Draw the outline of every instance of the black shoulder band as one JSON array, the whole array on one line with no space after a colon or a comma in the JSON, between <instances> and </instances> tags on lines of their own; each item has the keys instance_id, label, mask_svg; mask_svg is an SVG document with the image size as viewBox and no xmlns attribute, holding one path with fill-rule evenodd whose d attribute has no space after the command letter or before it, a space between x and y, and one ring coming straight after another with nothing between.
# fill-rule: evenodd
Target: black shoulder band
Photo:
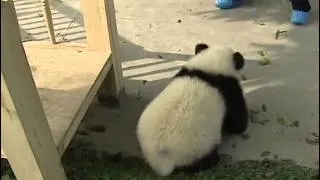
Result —
<instances>
[{"instance_id":1,"label":"black shoulder band","mask_svg":"<svg viewBox=\"0 0 320 180\"><path fill-rule=\"evenodd\" d=\"M233 81L231 82L237 81L236 79L230 76L226 76L218 74L204 72L200 70L196 69L191 69L183 68L173 77L175 78L184 77L197 78L207 83L211 86L215 88L218 88L222 86L226 81L228 82Z\"/></svg>"}]
</instances>

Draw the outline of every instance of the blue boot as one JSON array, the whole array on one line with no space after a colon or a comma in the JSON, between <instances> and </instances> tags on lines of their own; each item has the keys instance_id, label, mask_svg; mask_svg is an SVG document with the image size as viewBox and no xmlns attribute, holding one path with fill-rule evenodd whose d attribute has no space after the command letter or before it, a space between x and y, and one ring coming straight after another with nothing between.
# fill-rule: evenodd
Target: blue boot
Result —
<instances>
[{"instance_id":1,"label":"blue boot","mask_svg":"<svg viewBox=\"0 0 320 180\"><path fill-rule=\"evenodd\" d=\"M291 22L296 25L303 25L307 23L310 16L310 12L306 12L297 10L293 10L291 17Z\"/></svg>"},{"instance_id":2,"label":"blue boot","mask_svg":"<svg viewBox=\"0 0 320 180\"><path fill-rule=\"evenodd\" d=\"M242 1L243 0L216 0L216 4L215 2L216 7L220 8L221 9L229 9L237 7L240 5L241 5Z\"/></svg>"}]
</instances>

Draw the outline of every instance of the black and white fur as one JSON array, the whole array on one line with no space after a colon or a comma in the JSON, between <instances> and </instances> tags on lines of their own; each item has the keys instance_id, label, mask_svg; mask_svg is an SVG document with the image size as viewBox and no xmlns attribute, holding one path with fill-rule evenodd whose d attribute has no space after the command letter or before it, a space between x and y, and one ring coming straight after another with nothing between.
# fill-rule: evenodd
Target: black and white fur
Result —
<instances>
[{"instance_id":1,"label":"black and white fur","mask_svg":"<svg viewBox=\"0 0 320 180\"><path fill-rule=\"evenodd\" d=\"M137 137L144 157L151 167L161 176L168 176L175 170L184 170L190 172L196 172L205 170L215 165L219 162L218 147L221 141L222 129L232 133L241 133L246 130L248 121L248 113L246 104L238 78L239 72L244 67L244 61L243 57L239 52L235 52L228 48L218 46L209 48L207 44L197 44L195 48L195 56L188 61L175 76L170 84L146 107L139 120L137 128Z\"/></svg>"}]
</instances>

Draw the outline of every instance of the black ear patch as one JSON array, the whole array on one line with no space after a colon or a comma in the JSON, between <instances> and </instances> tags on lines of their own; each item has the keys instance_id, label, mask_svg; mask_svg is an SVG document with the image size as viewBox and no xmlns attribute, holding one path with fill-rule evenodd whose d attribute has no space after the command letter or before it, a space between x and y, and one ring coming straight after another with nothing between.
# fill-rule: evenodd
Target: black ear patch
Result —
<instances>
[{"instance_id":1,"label":"black ear patch","mask_svg":"<svg viewBox=\"0 0 320 180\"><path fill-rule=\"evenodd\" d=\"M238 70L242 69L244 65L244 59L241 53L237 52L236 51L233 55L233 61L235 69Z\"/></svg>"},{"instance_id":2,"label":"black ear patch","mask_svg":"<svg viewBox=\"0 0 320 180\"><path fill-rule=\"evenodd\" d=\"M206 49L209 47L208 45L203 43L200 43L196 45L195 48L195 54L197 54Z\"/></svg>"}]
</instances>

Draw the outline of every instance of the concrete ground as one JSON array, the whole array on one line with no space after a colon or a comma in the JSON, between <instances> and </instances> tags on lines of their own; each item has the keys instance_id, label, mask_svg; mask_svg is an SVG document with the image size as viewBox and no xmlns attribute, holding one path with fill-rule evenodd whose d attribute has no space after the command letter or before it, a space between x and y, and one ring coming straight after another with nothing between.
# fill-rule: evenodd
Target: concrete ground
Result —
<instances>
[{"instance_id":1,"label":"concrete ground","mask_svg":"<svg viewBox=\"0 0 320 180\"><path fill-rule=\"evenodd\" d=\"M81 126L81 130L86 131L90 134L82 137L94 143L101 149L116 152L122 152L128 155L140 155L135 136L135 126L141 112L147 103L164 88L173 74L193 53L194 45L199 42L205 42L209 44L224 44L242 52L247 60L246 68L243 73L247 80L242 82L249 108L254 111L261 110L257 113L254 113L246 135L229 137L223 141L221 152L232 155L236 160L251 159L260 159L265 157L291 159L296 160L299 164L315 168L319 166L319 57L319 2L315 0L309 0L312 4L312 15L310 23L306 26L300 27L291 25L289 21L290 13L290 5L288 0L248 0L246 4L238 9L223 11L216 8L212 0L163 0L159 1L141 0L115 0L116 13L121 51L121 57L126 93L121 99L121 109L111 109L98 105L89 114ZM60 41L85 41L80 5L79 0L52 0L52 4L55 28ZM39 0L15 0L16 8L24 40L47 40L48 36L44 28ZM263 59L261 52L266 53L271 63L264 66L258 63ZM105 126L105 132L94 132L92 125Z\"/></svg>"}]
</instances>

